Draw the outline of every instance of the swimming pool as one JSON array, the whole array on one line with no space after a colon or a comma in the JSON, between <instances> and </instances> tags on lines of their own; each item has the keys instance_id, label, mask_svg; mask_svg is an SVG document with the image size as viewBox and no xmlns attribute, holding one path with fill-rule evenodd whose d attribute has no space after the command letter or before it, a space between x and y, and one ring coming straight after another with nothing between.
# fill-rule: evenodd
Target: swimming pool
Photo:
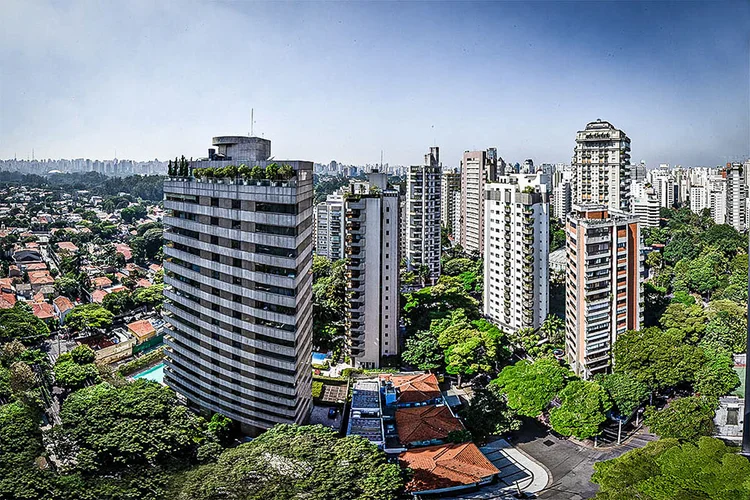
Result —
<instances>
[{"instance_id":1,"label":"swimming pool","mask_svg":"<svg viewBox=\"0 0 750 500\"><path fill-rule=\"evenodd\" d=\"M140 379L142 378L160 383L160 384L164 384L163 380L164 376L164 363L160 363L144 371L139 373L133 376L133 379Z\"/></svg>"},{"instance_id":2,"label":"swimming pool","mask_svg":"<svg viewBox=\"0 0 750 500\"><path fill-rule=\"evenodd\" d=\"M326 353L314 352L312 354L312 363L317 364L323 364L328 357Z\"/></svg>"}]
</instances>

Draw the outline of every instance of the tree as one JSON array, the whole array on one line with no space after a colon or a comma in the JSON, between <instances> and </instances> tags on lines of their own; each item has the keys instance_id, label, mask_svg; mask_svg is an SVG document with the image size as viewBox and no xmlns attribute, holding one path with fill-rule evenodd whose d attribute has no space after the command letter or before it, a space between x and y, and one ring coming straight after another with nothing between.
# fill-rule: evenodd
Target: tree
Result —
<instances>
[{"instance_id":1,"label":"tree","mask_svg":"<svg viewBox=\"0 0 750 500\"><path fill-rule=\"evenodd\" d=\"M565 325L563 321L559 316L552 314L547 316L542 325L541 330L552 344L559 345L563 345L565 336Z\"/></svg>"},{"instance_id":2,"label":"tree","mask_svg":"<svg viewBox=\"0 0 750 500\"><path fill-rule=\"evenodd\" d=\"M273 180L277 179L279 170L279 166L275 163L271 163L265 167L265 178Z\"/></svg>"},{"instance_id":3,"label":"tree","mask_svg":"<svg viewBox=\"0 0 750 500\"><path fill-rule=\"evenodd\" d=\"M748 246L747 237L739 233L733 226L726 224L716 224L701 233L701 238L706 245L714 247L727 257L732 257L739 252L745 252Z\"/></svg>"},{"instance_id":4,"label":"tree","mask_svg":"<svg viewBox=\"0 0 750 500\"><path fill-rule=\"evenodd\" d=\"M662 265L662 257L661 252L657 251L651 251L646 257L645 262L647 266L651 269L660 269Z\"/></svg>"},{"instance_id":5,"label":"tree","mask_svg":"<svg viewBox=\"0 0 750 500\"><path fill-rule=\"evenodd\" d=\"M54 284L55 290L59 295L63 295L74 300L80 295L80 286L79 281L74 274L70 273L56 277Z\"/></svg>"},{"instance_id":6,"label":"tree","mask_svg":"<svg viewBox=\"0 0 750 500\"><path fill-rule=\"evenodd\" d=\"M444 358L444 352L441 348L435 335L428 330L420 331L406 339L406 347L401 357L402 361L416 367L420 370L429 371L436 370L442 366Z\"/></svg>"},{"instance_id":7,"label":"tree","mask_svg":"<svg viewBox=\"0 0 750 500\"><path fill-rule=\"evenodd\" d=\"M718 400L701 396L689 396L673 400L668 406L660 410L650 407L646 409L644 424L649 427L650 431L664 438L674 438L682 440L695 440L702 436L712 435L714 430L713 418L718 404Z\"/></svg>"},{"instance_id":8,"label":"tree","mask_svg":"<svg viewBox=\"0 0 750 500\"><path fill-rule=\"evenodd\" d=\"M294 177L295 173L294 169L291 165L285 164L283 164L280 168L279 166L278 175L284 180L288 180Z\"/></svg>"},{"instance_id":9,"label":"tree","mask_svg":"<svg viewBox=\"0 0 750 500\"><path fill-rule=\"evenodd\" d=\"M474 391L474 395L469 404L461 414L468 429L475 440L482 442L489 436L502 434L520 428L520 422L516 417L516 412L509 408L505 397L496 385L491 384L484 388L478 388Z\"/></svg>"},{"instance_id":10,"label":"tree","mask_svg":"<svg viewBox=\"0 0 750 500\"><path fill-rule=\"evenodd\" d=\"M720 440L702 436L696 443L681 443L675 439L662 439L649 443L643 448L637 448L617 458L595 464L592 482L601 485L595 500L622 500L643 499L674 500L697 499L739 499L750 498L750 462Z\"/></svg>"},{"instance_id":11,"label":"tree","mask_svg":"<svg viewBox=\"0 0 750 500\"><path fill-rule=\"evenodd\" d=\"M544 411L550 402L564 386L568 371L552 359L543 358L531 363L525 360L519 361L514 365L503 368L498 377L492 382L502 393L506 394L509 408L516 410L520 415L535 417Z\"/></svg>"},{"instance_id":12,"label":"tree","mask_svg":"<svg viewBox=\"0 0 750 500\"><path fill-rule=\"evenodd\" d=\"M458 376L457 384L460 388L462 384L462 377L465 375L473 375L480 371L489 371L490 366L483 363L482 350L483 344L481 338L475 336L469 338L462 342L449 346L445 352L446 373Z\"/></svg>"},{"instance_id":13,"label":"tree","mask_svg":"<svg viewBox=\"0 0 750 500\"><path fill-rule=\"evenodd\" d=\"M315 255L313 258L312 273L313 271L313 280L316 281L320 278L326 277L330 276L332 266L332 262L327 258L323 256Z\"/></svg>"},{"instance_id":14,"label":"tree","mask_svg":"<svg viewBox=\"0 0 750 500\"><path fill-rule=\"evenodd\" d=\"M628 375L648 386L650 390L657 390L675 387L681 384L692 383L695 379L695 374L705 361L705 357L702 350L691 345L682 343L682 338L674 336L655 327L635 331L629 331L619 336L613 347L615 373L623 373Z\"/></svg>"},{"instance_id":15,"label":"tree","mask_svg":"<svg viewBox=\"0 0 750 500\"><path fill-rule=\"evenodd\" d=\"M594 379L600 386L606 390L620 416L625 417L632 415L635 410L649 397L649 390L647 386L630 375L623 373L612 373L608 374L597 374Z\"/></svg>"},{"instance_id":16,"label":"tree","mask_svg":"<svg viewBox=\"0 0 750 500\"><path fill-rule=\"evenodd\" d=\"M274 498L332 498L344 500L351 499L396 499L402 490L405 480L404 473L396 463L387 463L385 454L364 438L352 435L340 439L332 430L321 426L277 425L249 443L224 451L216 463L205 464L184 474L175 484L175 490L170 497L179 500L206 500L220 498L240 498L246 500L262 500Z\"/></svg>"},{"instance_id":17,"label":"tree","mask_svg":"<svg viewBox=\"0 0 750 500\"><path fill-rule=\"evenodd\" d=\"M574 380L564 387L559 395L562 405L550 410L550 425L557 432L566 436L574 436L580 439L586 439L599 434L601 425L607 420L606 412L610 410L612 405L607 393L600 385L595 382L580 380Z\"/></svg>"},{"instance_id":18,"label":"tree","mask_svg":"<svg viewBox=\"0 0 750 500\"><path fill-rule=\"evenodd\" d=\"M72 359L76 364L82 365L86 364L93 363L95 359L95 353L88 345L82 344L73 349L70 353Z\"/></svg>"},{"instance_id":19,"label":"tree","mask_svg":"<svg viewBox=\"0 0 750 500\"><path fill-rule=\"evenodd\" d=\"M32 500L55 497L49 495L49 486L47 478L47 472L40 470L36 462L37 458L43 455L44 451L39 419L31 410L18 402L14 402L0 406L0 498L19 500Z\"/></svg>"},{"instance_id":20,"label":"tree","mask_svg":"<svg viewBox=\"0 0 750 500\"><path fill-rule=\"evenodd\" d=\"M456 276L460 275L465 272L473 271L475 267L475 262L470 259L466 258L455 258L445 262L442 266L442 273L449 276Z\"/></svg>"},{"instance_id":21,"label":"tree","mask_svg":"<svg viewBox=\"0 0 750 500\"><path fill-rule=\"evenodd\" d=\"M700 246L696 237L684 232L680 232L671 238L664 248L663 255L664 261L669 264L673 265L682 260L689 260L697 257L700 250Z\"/></svg>"},{"instance_id":22,"label":"tree","mask_svg":"<svg viewBox=\"0 0 750 500\"><path fill-rule=\"evenodd\" d=\"M55 380L56 385L68 390L74 390L83 387L87 381L99 382L100 378L99 369L92 363L79 363L75 361L71 353L64 353L59 356L54 366ZM83 351L79 351L78 355L80 360L86 359Z\"/></svg>"},{"instance_id":23,"label":"tree","mask_svg":"<svg viewBox=\"0 0 750 500\"><path fill-rule=\"evenodd\" d=\"M644 325L647 327L658 326L662 313L670 303L670 300L667 296L667 289L662 287L651 281L644 282ZM663 272L660 276L664 276L668 273Z\"/></svg>"},{"instance_id":24,"label":"tree","mask_svg":"<svg viewBox=\"0 0 750 500\"><path fill-rule=\"evenodd\" d=\"M92 303L88 304L77 306L66 315L66 324L74 330L82 330L92 328L101 329L110 327L112 323L114 315L109 311L100 305Z\"/></svg>"},{"instance_id":25,"label":"tree","mask_svg":"<svg viewBox=\"0 0 750 500\"><path fill-rule=\"evenodd\" d=\"M740 385L740 380L738 374L733 368L734 363L730 352L722 352L711 349L703 349L707 359L705 363L701 369L696 373L694 388L695 392L701 395L717 398L723 396L729 395L734 389Z\"/></svg>"},{"instance_id":26,"label":"tree","mask_svg":"<svg viewBox=\"0 0 750 500\"><path fill-rule=\"evenodd\" d=\"M158 257L162 248L163 242L163 228L151 228L143 234L145 257L149 260L162 260Z\"/></svg>"},{"instance_id":27,"label":"tree","mask_svg":"<svg viewBox=\"0 0 750 500\"><path fill-rule=\"evenodd\" d=\"M685 339L693 343L697 343L702 337L706 327L706 316L702 306L697 304L691 305L687 305L682 302L672 302L665 310L660 320L662 328L669 334L681 340Z\"/></svg>"},{"instance_id":28,"label":"tree","mask_svg":"<svg viewBox=\"0 0 750 500\"><path fill-rule=\"evenodd\" d=\"M102 306L114 315L119 315L133 308L133 302L130 295L130 292L126 290L116 292L107 294L102 301Z\"/></svg>"},{"instance_id":29,"label":"tree","mask_svg":"<svg viewBox=\"0 0 750 500\"><path fill-rule=\"evenodd\" d=\"M209 422L207 428L209 434L219 443L224 446L228 445L231 439L232 429L233 425L231 419L215 412Z\"/></svg>"},{"instance_id":30,"label":"tree","mask_svg":"<svg viewBox=\"0 0 750 500\"><path fill-rule=\"evenodd\" d=\"M146 217L147 213L147 209L144 205L138 204L125 208L121 210L120 215L123 221L129 224L133 222L134 220L138 220Z\"/></svg>"},{"instance_id":31,"label":"tree","mask_svg":"<svg viewBox=\"0 0 750 500\"><path fill-rule=\"evenodd\" d=\"M257 165L254 165L251 170L250 175L252 179L258 181L263 179L265 174L263 168Z\"/></svg>"},{"instance_id":32,"label":"tree","mask_svg":"<svg viewBox=\"0 0 750 500\"><path fill-rule=\"evenodd\" d=\"M10 366L10 376L9 383L13 394L20 395L33 388L36 384L36 377L33 371L29 365L21 361L17 361Z\"/></svg>"},{"instance_id":33,"label":"tree","mask_svg":"<svg viewBox=\"0 0 750 500\"><path fill-rule=\"evenodd\" d=\"M155 284L148 287L140 288L133 292L131 295L133 301L137 306L144 305L160 310L164 299L163 293L164 285L162 284Z\"/></svg>"},{"instance_id":34,"label":"tree","mask_svg":"<svg viewBox=\"0 0 750 500\"><path fill-rule=\"evenodd\" d=\"M23 302L19 301L11 308L0 311L0 337L6 339L18 339L24 342L29 343L49 335L50 331L47 325L33 314L29 305Z\"/></svg>"}]
</instances>

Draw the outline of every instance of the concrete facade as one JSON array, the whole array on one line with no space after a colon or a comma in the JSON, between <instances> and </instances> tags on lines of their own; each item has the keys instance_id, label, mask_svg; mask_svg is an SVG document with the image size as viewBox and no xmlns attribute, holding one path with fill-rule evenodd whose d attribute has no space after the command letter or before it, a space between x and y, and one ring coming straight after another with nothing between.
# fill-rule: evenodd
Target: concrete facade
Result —
<instances>
[{"instance_id":1,"label":"concrete facade","mask_svg":"<svg viewBox=\"0 0 750 500\"><path fill-rule=\"evenodd\" d=\"M494 147L484 151L466 151L463 156L461 167L461 225L459 241L465 252L483 255L484 247L484 187L486 182L496 181L498 173L498 162L497 151Z\"/></svg>"},{"instance_id":2,"label":"concrete facade","mask_svg":"<svg viewBox=\"0 0 750 500\"><path fill-rule=\"evenodd\" d=\"M405 226L403 233L404 237L402 244L402 257L406 262L407 269L411 271L419 271L422 266L428 266L430 274L429 285L435 284L440 276L441 235L440 217L441 213L441 169L439 161L439 147L431 147L429 153L425 155L424 165L410 166L407 173L405 203L403 222Z\"/></svg>"},{"instance_id":3,"label":"concrete facade","mask_svg":"<svg viewBox=\"0 0 750 500\"><path fill-rule=\"evenodd\" d=\"M572 370L581 378L590 379L594 374L607 372L611 364L611 349L618 336L629 330L640 329L642 310L642 280L639 221L637 217L619 212L610 212L605 205L576 205L567 220L566 231L567 262L566 283L566 355Z\"/></svg>"},{"instance_id":4,"label":"concrete facade","mask_svg":"<svg viewBox=\"0 0 750 500\"><path fill-rule=\"evenodd\" d=\"M572 166L576 169L573 204L603 204L612 209L628 211L629 193L631 178L630 153L630 140L625 133L606 121L597 120L586 125L585 130L577 132Z\"/></svg>"},{"instance_id":5,"label":"concrete facade","mask_svg":"<svg viewBox=\"0 0 750 500\"><path fill-rule=\"evenodd\" d=\"M386 357L398 355L399 299L399 192L388 187L386 173L373 172L369 176L369 183L352 183L344 196L346 224L345 243L348 306L346 324L346 333L349 352L356 367L369 368L379 368Z\"/></svg>"},{"instance_id":6,"label":"concrete facade","mask_svg":"<svg viewBox=\"0 0 750 500\"><path fill-rule=\"evenodd\" d=\"M344 204L342 193L335 192L327 196L326 201L322 202L315 206L314 217L314 223L315 233L314 238L316 255L323 256L333 261L344 258L344 229L345 221L343 208Z\"/></svg>"},{"instance_id":7,"label":"concrete facade","mask_svg":"<svg viewBox=\"0 0 750 500\"><path fill-rule=\"evenodd\" d=\"M547 190L547 180L544 174L530 175L514 174L500 177L498 183L488 183L485 187L485 199L484 314L507 332L515 332L523 328L537 329L541 326L549 311L549 198Z\"/></svg>"},{"instance_id":8,"label":"concrete facade","mask_svg":"<svg viewBox=\"0 0 750 500\"><path fill-rule=\"evenodd\" d=\"M743 163L727 163L724 173L726 180L726 224L733 226L738 231L742 232L747 228L746 223L746 201L748 197L748 191L745 182Z\"/></svg>"},{"instance_id":9,"label":"concrete facade","mask_svg":"<svg viewBox=\"0 0 750 500\"><path fill-rule=\"evenodd\" d=\"M245 433L256 434L278 423L304 423L311 408L312 294L312 201L313 193L312 162L284 161L294 168L295 176L286 182L228 180L204 182L193 179L165 181L164 303L166 357L165 382L187 399L190 406L209 412L219 412L240 423ZM233 153L232 163L247 161L263 167L270 162L239 158ZM193 167L204 168L208 162L198 161Z\"/></svg>"},{"instance_id":10,"label":"concrete facade","mask_svg":"<svg viewBox=\"0 0 750 500\"><path fill-rule=\"evenodd\" d=\"M460 210L461 173L456 172L443 172L441 183L441 194L440 198L441 206L441 223L443 227L447 228L449 234L455 238L456 232L455 221L461 219L458 213Z\"/></svg>"}]
</instances>

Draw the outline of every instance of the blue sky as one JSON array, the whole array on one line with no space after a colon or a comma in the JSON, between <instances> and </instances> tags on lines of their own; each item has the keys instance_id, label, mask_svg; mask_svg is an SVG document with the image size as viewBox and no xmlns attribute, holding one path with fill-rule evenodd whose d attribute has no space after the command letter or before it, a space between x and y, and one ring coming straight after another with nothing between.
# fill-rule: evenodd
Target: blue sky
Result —
<instances>
[{"instance_id":1,"label":"blue sky","mask_svg":"<svg viewBox=\"0 0 750 500\"><path fill-rule=\"evenodd\" d=\"M497 147L500 155L508 161L570 162L576 131L597 118L608 120L631 136L633 160L651 164L716 165L750 153L750 2L530 2L292 3L270 2L4 2L4 25L0 35L0 158L27 157L33 147L37 157L80 157L141 159L204 155L213 135L249 133L251 108L255 109L255 133L272 139L274 156L360 164L379 162L381 148L390 163L417 164L431 144L440 145L443 164L456 166L464 150Z\"/></svg>"}]
</instances>

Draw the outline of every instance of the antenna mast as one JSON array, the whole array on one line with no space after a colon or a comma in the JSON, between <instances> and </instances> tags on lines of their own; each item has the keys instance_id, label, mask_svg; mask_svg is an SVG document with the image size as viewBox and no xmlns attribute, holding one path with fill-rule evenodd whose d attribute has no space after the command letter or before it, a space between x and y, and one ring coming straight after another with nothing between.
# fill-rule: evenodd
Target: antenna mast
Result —
<instances>
[{"instance_id":1,"label":"antenna mast","mask_svg":"<svg viewBox=\"0 0 750 500\"><path fill-rule=\"evenodd\" d=\"M250 134L251 138L253 136L254 128L254 108L251 108L251 130Z\"/></svg>"}]
</instances>

